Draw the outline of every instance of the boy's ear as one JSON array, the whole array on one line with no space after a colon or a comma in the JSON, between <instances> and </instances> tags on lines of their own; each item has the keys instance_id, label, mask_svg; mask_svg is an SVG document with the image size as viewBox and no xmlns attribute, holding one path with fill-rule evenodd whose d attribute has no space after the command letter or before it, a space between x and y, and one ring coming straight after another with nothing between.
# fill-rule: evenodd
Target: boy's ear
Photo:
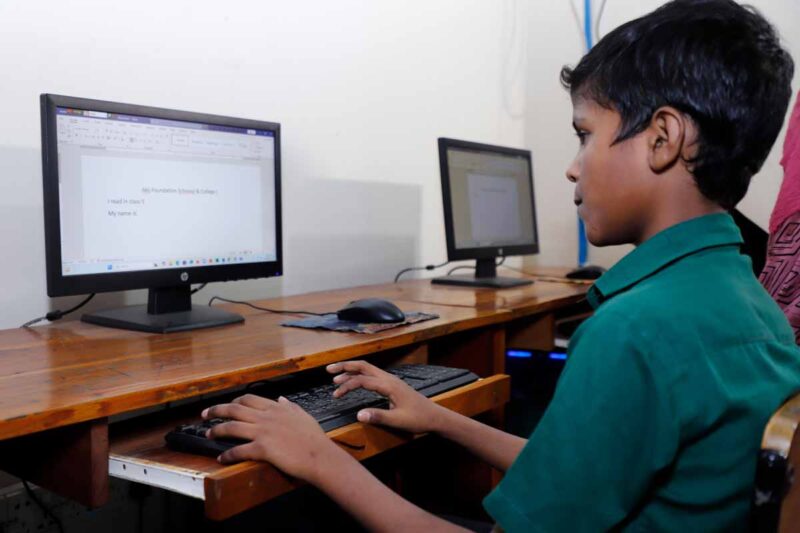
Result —
<instances>
[{"instance_id":1,"label":"boy's ear","mask_svg":"<svg viewBox=\"0 0 800 533\"><path fill-rule=\"evenodd\" d=\"M686 149L687 131L691 126L686 116L676 109L670 106L665 106L656 110L653 114L650 125L647 129L648 163L654 173L661 173L669 169L679 161L683 159L682 155Z\"/></svg>"}]
</instances>

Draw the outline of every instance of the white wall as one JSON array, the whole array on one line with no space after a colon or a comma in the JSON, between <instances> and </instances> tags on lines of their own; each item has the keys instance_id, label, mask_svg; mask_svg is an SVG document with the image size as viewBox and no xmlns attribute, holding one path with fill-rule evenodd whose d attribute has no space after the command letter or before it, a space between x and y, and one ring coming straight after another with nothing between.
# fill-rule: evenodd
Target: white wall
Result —
<instances>
[{"instance_id":1,"label":"white wall","mask_svg":"<svg viewBox=\"0 0 800 533\"><path fill-rule=\"evenodd\" d=\"M561 65L578 61L583 47L567 1L414 0L399 2L358 0L252 1L64 1L16 2L0 0L0 103L3 115L0 137L0 327L13 327L52 308L63 308L77 299L47 299L44 269L38 95L45 92L275 121L283 125L283 153L285 274L284 278L211 285L195 297L201 303L213 294L251 298L390 280L401 267L442 261L446 257L435 138L445 136L533 149L542 254L531 262L550 265L575 263L576 226L571 187L562 175L577 145L571 130L569 98L557 80ZM779 185L780 170L773 154L743 204L744 211L764 226ZM800 8L794 0L752 1L779 26L794 56L800 60L800 41L792 33L800 19ZM605 30L658 5L655 0L608 0L602 26ZM94 308L144 300L140 290L126 295L102 294L93 303ZM609 265L623 250L592 251L592 260Z\"/></svg>"}]
</instances>

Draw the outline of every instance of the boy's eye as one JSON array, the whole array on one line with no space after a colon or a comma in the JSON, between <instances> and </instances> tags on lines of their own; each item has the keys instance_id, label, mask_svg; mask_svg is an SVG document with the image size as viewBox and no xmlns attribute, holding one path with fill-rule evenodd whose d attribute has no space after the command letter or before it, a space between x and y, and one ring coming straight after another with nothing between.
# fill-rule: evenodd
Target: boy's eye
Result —
<instances>
[{"instance_id":1,"label":"boy's eye","mask_svg":"<svg viewBox=\"0 0 800 533\"><path fill-rule=\"evenodd\" d=\"M583 146L585 143L587 135L588 137L588 132L584 131L576 131L575 133L579 140L580 145Z\"/></svg>"}]
</instances>

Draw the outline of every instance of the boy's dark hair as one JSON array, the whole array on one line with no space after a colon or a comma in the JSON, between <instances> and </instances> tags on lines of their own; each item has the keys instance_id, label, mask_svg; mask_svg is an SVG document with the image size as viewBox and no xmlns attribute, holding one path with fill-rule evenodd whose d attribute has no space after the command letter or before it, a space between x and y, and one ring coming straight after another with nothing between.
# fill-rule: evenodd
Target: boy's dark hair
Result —
<instances>
[{"instance_id":1,"label":"boy's dark hair","mask_svg":"<svg viewBox=\"0 0 800 533\"><path fill-rule=\"evenodd\" d=\"M669 105L690 116L699 129L698 150L695 158L688 162L698 187L703 195L728 209L733 208L745 195L751 178L763 164L780 130L791 96L790 84L794 68L792 59L782 47L772 26L752 8L746 8L730 0L674 0L647 15L618 27L597 43L573 70L565 66L561 72L561 82L575 96L588 98L621 114L621 127L615 143L632 137L644 130L659 107Z\"/></svg>"}]
</instances>

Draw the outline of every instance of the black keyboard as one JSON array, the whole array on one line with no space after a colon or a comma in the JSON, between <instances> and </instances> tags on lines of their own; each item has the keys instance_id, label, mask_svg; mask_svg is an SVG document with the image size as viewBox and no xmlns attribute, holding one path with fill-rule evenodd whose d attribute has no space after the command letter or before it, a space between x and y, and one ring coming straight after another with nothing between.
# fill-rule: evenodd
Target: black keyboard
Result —
<instances>
[{"instance_id":1,"label":"black keyboard","mask_svg":"<svg viewBox=\"0 0 800 533\"><path fill-rule=\"evenodd\" d=\"M349 392L341 398L335 398L331 395L338 386L332 383L282 395L297 404L316 419L324 430L328 431L355 422L357 411L367 407L388 408L388 401L384 396L361 388ZM477 380L478 376L468 370L431 365L414 364L398 366L387 370L427 397L430 397ZM204 436L208 429L227 420L217 418L179 426L165 436L167 446L174 450L189 453L216 456L228 449L245 442L237 439L209 439ZM258 394L258 388L251 391Z\"/></svg>"}]
</instances>

